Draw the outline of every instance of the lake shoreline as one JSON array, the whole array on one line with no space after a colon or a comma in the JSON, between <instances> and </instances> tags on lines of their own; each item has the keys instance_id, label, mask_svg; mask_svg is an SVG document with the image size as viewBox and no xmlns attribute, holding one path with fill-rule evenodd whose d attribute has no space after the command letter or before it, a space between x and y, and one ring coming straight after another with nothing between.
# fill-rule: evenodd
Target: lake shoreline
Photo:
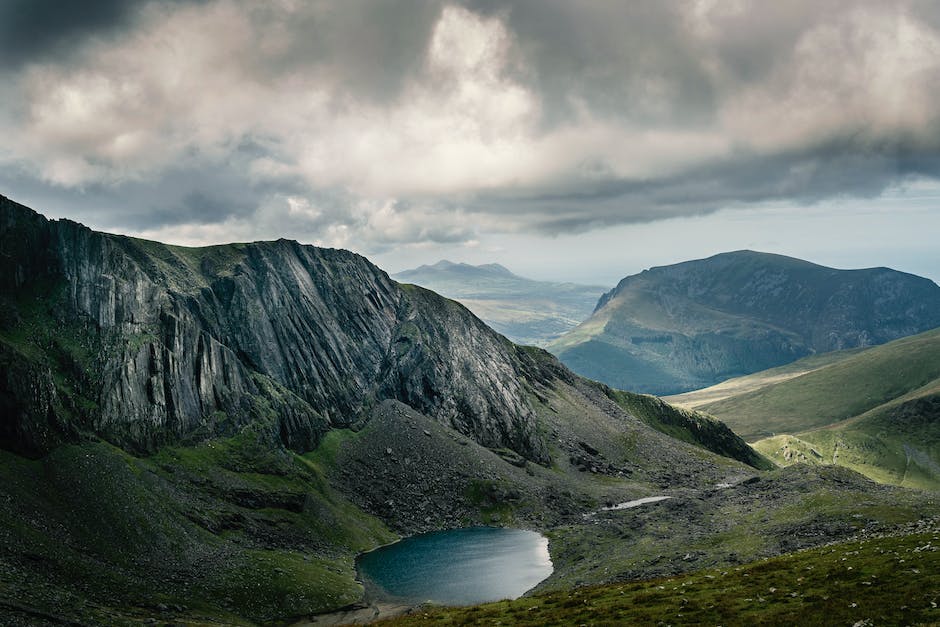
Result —
<instances>
[{"instance_id":1,"label":"lake shoreline","mask_svg":"<svg viewBox=\"0 0 940 627\"><path fill-rule=\"evenodd\" d=\"M507 598L516 598L533 589L550 574L553 568L548 547L548 539L538 531L494 526L480 526L439 531L407 537L360 553L356 558L356 580L363 588L361 600L336 610L303 618L292 625L362 624L415 612L426 606L472 604L496 599L504 592ZM506 552L521 541L519 550L537 555L529 558L528 572L517 571L516 590L510 580L494 591L485 587L492 584L493 577L486 577L479 597L465 596L465 585L461 584L460 594L447 587L414 588L414 576L408 573L408 568L400 573L383 572L390 564L397 569L402 564L411 564L410 569L421 563L432 569L427 580L432 584L455 577L448 571L455 564L464 563L477 573L481 563L492 563L494 559L506 560ZM411 582L403 588L396 588L402 575ZM519 584L527 577L531 580L525 590L520 592ZM375 561L371 568L363 565L363 558ZM503 563L500 572L512 570ZM539 580L532 580L534 570ZM537 537L534 545L531 536ZM539 556L544 552L544 562ZM425 556L420 551L429 551ZM495 557L486 553L495 552ZM416 559L415 550L420 557Z\"/></svg>"},{"instance_id":2,"label":"lake shoreline","mask_svg":"<svg viewBox=\"0 0 940 627\"><path fill-rule=\"evenodd\" d=\"M333 611L307 617L291 624L291 627L305 627L316 625L368 624L380 620L410 614L420 609L422 605L403 604L380 601L373 601L368 603L358 602Z\"/></svg>"}]
</instances>

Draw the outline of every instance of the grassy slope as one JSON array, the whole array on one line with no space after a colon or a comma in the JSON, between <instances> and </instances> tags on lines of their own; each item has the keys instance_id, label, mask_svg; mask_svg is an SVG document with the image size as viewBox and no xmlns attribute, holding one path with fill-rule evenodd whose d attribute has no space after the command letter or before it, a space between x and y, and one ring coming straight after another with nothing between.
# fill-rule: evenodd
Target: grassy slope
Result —
<instances>
[{"instance_id":1,"label":"grassy slope","mask_svg":"<svg viewBox=\"0 0 940 627\"><path fill-rule=\"evenodd\" d=\"M742 441L722 423L703 413L674 406L654 396L637 394L608 388L607 393L615 402L653 428L672 437L720 454L739 460L761 470L768 470L774 467L773 463Z\"/></svg>"},{"instance_id":2,"label":"grassy slope","mask_svg":"<svg viewBox=\"0 0 940 627\"><path fill-rule=\"evenodd\" d=\"M746 439L751 440L780 433L798 433L829 425L864 413L929 384L940 377L940 328L865 350L827 366L789 380L702 406L701 409L718 417Z\"/></svg>"},{"instance_id":3,"label":"grassy slope","mask_svg":"<svg viewBox=\"0 0 940 627\"><path fill-rule=\"evenodd\" d=\"M302 459L285 451L273 452L249 431L233 438L211 441L199 446L166 448L151 458L136 458L104 443L64 446L43 459L29 460L7 453L0 453L0 547L0 616L17 616L16 608L43 608L37 616L67 616L95 623L116 623L148 616L190 620L263 621L318 612L342 606L359 599L362 589L355 579L354 554L395 538L379 521L361 512L327 486L315 468Z\"/></svg>"},{"instance_id":4,"label":"grassy slope","mask_svg":"<svg viewBox=\"0 0 940 627\"><path fill-rule=\"evenodd\" d=\"M940 617L940 527L924 525L902 535L877 536L796 553L736 567L702 570L682 576L553 592L519 599L465 608L432 609L388 622L395 625L534 625L709 624L736 625L775 624L831 625L876 624L936 624Z\"/></svg>"},{"instance_id":5,"label":"grassy slope","mask_svg":"<svg viewBox=\"0 0 940 627\"><path fill-rule=\"evenodd\" d=\"M782 465L795 463L836 464L851 468L879 482L925 489L940 489L940 329L875 347L820 356L747 377L741 381L684 395L679 400L718 417L751 442L758 451ZM727 397L707 404L699 402L725 392Z\"/></svg>"},{"instance_id":6,"label":"grassy slope","mask_svg":"<svg viewBox=\"0 0 940 627\"><path fill-rule=\"evenodd\" d=\"M851 468L878 481L914 488L935 490L940 489L940 380L935 380L926 386L860 415L839 423L803 433L766 438L755 443L755 448L782 465L798 462L817 464L833 463Z\"/></svg>"},{"instance_id":7,"label":"grassy slope","mask_svg":"<svg viewBox=\"0 0 940 627\"><path fill-rule=\"evenodd\" d=\"M843 468L794 466L765 475L760 480L739 482L732 487L692 492L671 492L673 499L632 509L599 514L580 523L557 527L549 532L551 553L557 572L540 587L543 591L566 589L579 585L671 575L707 567L735 565L808 547L847 536L864 528L876 528L915 521L938 512L936 498L873 483Z\"/></svg>"},{"instance_id":8,"label":"grassy slope","mask_svg":"<svg viewBox=\"0 0 940 627\"><path fill-rule=\"evenodd\" d=\"M702 409L709 404L750 392L762 389L774 384L800 376L851 357L867 349L857 348L809 356L788 364L748 375L733 378L709 387L680 394L662 397L666 402L688 409Z\"/></svg>"}]
</instances>

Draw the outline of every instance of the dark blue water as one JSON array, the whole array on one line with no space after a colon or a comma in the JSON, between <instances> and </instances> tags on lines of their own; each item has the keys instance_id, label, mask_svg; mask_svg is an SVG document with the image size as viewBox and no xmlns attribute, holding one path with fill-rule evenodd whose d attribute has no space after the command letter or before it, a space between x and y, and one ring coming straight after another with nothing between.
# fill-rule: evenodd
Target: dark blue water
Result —
<instances>
[{"instance_id":1,"label":"dark blue water","mask_svg":"<svg viewBox=\"0 0 940 627\"><path fill-rule=\"evenodd\" d=\"M418 535L362 555L356 560L360 574L375 594L415 603L428 601L448 605L462 605L518 597L550 575L552 571L547 539L535 532L503 528L475 527Z\"/></svg>"}]
</instances>

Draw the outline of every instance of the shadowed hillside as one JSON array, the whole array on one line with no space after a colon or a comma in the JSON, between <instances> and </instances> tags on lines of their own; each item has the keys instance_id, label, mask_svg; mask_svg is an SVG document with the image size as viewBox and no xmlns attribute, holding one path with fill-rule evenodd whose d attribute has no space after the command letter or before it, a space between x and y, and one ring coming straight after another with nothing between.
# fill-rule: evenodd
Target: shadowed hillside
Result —
<instances>
[{"instance_id":1,"label":"shadowed hillside","mask_svg":"<svg viewBox=\"0 0 940 627\"><path fill-rule=\"evenodd\" d=\"M548 347L573 371L621 389L658 394L673 394L712 385L720 381L784 364L812 354L875 345L940 326L940 288L930 280L885 268L838 270L787 257L749 251L740 251L653 269L623 279L617 287L603 296L591 317Z\"/></svg>"}]
</instances>

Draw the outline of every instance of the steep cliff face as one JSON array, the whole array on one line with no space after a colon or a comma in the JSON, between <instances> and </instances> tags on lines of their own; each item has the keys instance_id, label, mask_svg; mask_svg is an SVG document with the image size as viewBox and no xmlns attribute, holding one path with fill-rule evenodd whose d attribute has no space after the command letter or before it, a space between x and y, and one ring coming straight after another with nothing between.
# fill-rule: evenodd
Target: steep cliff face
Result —
<instances>
[{"instance_id":1,"label":"steep cliff face","mask_svg":"<svg viewBox=\"0 0 940 627\"><path fill-rule=\"evenodd\" d=\"M0 199L0 340L3 358L18 367L5 369L0 388L0 402L11 411L1 430L6 447L40 452L61 437L89 431L130 449L148 450L161 443L231 433L250 421L266 420L283 443L300 451L312 448L326 428L353 424L367 408L386 398L398 399L489 446L509 447L533 461L547 461L546 448L537 433L525 386L516 375L524 365L511 345L458 305L429 292L400 286L362 257L346 251L317 248L286 240L191 249L99 233L67 220L51 221L5 198Z\"/></svg>"},{"instance_id":2,"label":"steep cliff face","mask_svg":"<svg viewBox=\"0 0 940 627\"><path fill-rule=\"evenodd\" d=\"M576 372L619 388L661 394L668 394L711 385L725 379L787 363L810 354L878 344L940 326L940 288L930 280L885 268L838 270L787 257L748 251L741 251L653 269L623 279L615 289L602 297L592 317L551 346L551 350Z\"/></svg>"}]
</instances>

